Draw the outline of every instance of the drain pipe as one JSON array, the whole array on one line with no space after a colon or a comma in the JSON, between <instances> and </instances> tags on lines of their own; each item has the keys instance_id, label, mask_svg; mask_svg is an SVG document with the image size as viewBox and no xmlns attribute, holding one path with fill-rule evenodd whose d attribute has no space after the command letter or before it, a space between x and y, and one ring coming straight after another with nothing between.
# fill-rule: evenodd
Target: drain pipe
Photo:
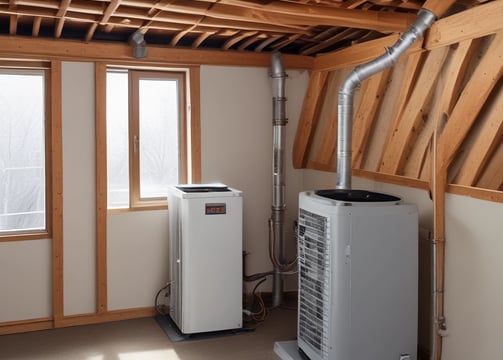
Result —
<instances>
[{"instance_id":1,"label":"drain pipe","mask_svg":"<svg viewBox=\"0 0 503 360\"><path fill-rule=\"evenodd\" d=\"M417 38L421 37L425 30L429 28L436 19L436 15L429 10L422 8L418 13L416 21L410 27L391 48L386 48L386 53L375 59L365 64L356 67L345 80L340 88L338 100L338 134L337 157L337 172L336 189L351 189L352 149L352 128L353 106L354 92L360 85L362 81L379 72L394 65L397 61L400 55L406 51L414 42Z\"/></svg>"},{"instance_id":2,"label":"drain pipe","mask_svg":"<svg viewBox=\"0 0 503 360\"><path fill-rule=\"evenodd\" d=\"M281 274L282 268L281 264L285 262L284 233L284 216L286 208L285 199L284 148L285 150L285 130L287 122L285 107L286 103L285 90L285 80L287 76L284 70L279 51L272 54L271 67L271 73L270 75L273 80L273 117L272 121L273 129L273 151L272 174L273 187L272 190L272 204L271 208L272 212L269 222L269 228L270 256L274 267L272 297L272 306L277 307L282 303L283 289L283 282Z\"/></svg>"}]
</instances>

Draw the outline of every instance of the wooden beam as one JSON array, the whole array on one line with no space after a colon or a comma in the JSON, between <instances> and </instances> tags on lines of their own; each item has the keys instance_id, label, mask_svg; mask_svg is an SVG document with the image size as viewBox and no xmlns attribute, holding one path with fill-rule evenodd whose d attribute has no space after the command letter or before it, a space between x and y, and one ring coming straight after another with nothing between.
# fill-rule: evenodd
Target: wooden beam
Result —
<instances>
[{"instance_id":1,"label":"wooden beam","mask_svg":"<svg viewBox=\"0 0 503 360\"><path fill-rule=\"evenodd\" d=\"M289 35L288 37L281 41L279 41L272 46L272 49L278 51L284 47L294 42L298 39L304 35L300 34L295 34L293 35Z\"/></svg>"},{"instance_id":2,"label":"wooden beam","mask_svg":"<svg viewBox=\"0 0 503 360\"><path fill-rule=\"evenodd\" d=\"M241 51L243 51L247 49L250 45L266 38L268 36L262 33L257 33L256 35L252 36L245 41L241 43L237 49Z\"/></svg>"},{"instance_id":3,"label":"wooden beam","mask_svg":"<svg viewBox=\"0 0 503 360\"><path fill-rule=\"evenodd\" d=\"M494 202L503 203L503 191L488 190L488 188L478 188L452 184L447 185L447 190L449 193L485 200ZM497 157L499 164L497 164L497 169L499 172L499 180L503 179L503 146L500 146L501 151L498 149L499 156Z\"/></svg>"},{"instance_id":4,"label":"wooden beam","mask_svg":"<svg viewBox=\"0 0 503 360\"><path fill-rule=\"evenodd\" d=\"M386 134L386 138L380 150L381 151L379 161L373 169L378 170L383 160L384 153L386 149L386 144L390 143L393 134L393 130L398 127L403 110L409 98L421 67L422 53L420 52L416 52L404 58L405 66L400 78L400 83L399 87L395 87L393 93L385 96L391 96L392 104L384 115L389 115L390 122Z\"/></svg>"},{"instance_id":5,"label":"wooden beam","mask_svg":"<svg viewBox=\"0 0 503 360\"><path fill-rule=\"evenodd\" d=\"M193 42L192 47L194 49L198 48L208 37L215 34L217 32L204 32Z\"/></svg>"},{"instance_id":6,"label":"wooden beam","mask_svg":"<svg viewBox=\"0 0 503 360\"><path fill-rule=\"evenodd\" d=\"M439 75L437 88L439 92L435 97L431 111L429 113L429 118L414 145L410 156L406 164L405 176L419 176L425 157L429 152L430 142L435 130L436 123L441 124L445 115L451 113L455 101L458 97L461 90L461 84L476 47L470 39L459 44L454 49L450 49L446 61L446 66Z\"/></svg>"},{"instance_id":7,"label":"wooden beam","mask_svg":"<svg viewBox=\"0 0 503 360\"><path fill-rule=\"evenodd\" d=\"M206 16L230 18L237 20L250 20L258 19L265 22L275 22L287 24L306 25L313 26L320 25L324 25L355 28L373 30L384 32L402 32L409 28L409 27L416 18L415 14L357 10L322 6L288 3L281 1L269 1L266 6L258 3L236 0L220 0L207 12ZM180 1L174 1L175 4Z\"/></svg>"},{"instance_id":8,"label":"wooden beam","mask_svg":"<svg viewBox=\"0 0 503 360\"><path fill-rule=\"evenodd\" d=\"M495 149L500 144L503 134L503 89L500 87L496 94L498 94L496 98L487 111L487 114L480 120L484 122L481 131L478 133L474 143L469 152L454 182L461 185L470 186L474 186ZM492 189L497 191L499 186ZM503 176L501 180L503 183Z\"/></svg>"},{"instance_id":9,"label":"wooden beam","mask_svg":"<svg viewBox=\"0 0 503 360\"><path fill-rule=\"evenodd\" d=\"M281 35L271 35L263 40L259 45L255 47L254 51L256 52L260 52L269 45L281 38Z\"/></svg>"},{"instance_id":10,"label":"wooden beam","mask_svg":"<svg viewBox=\"0 0 503 360\"><path fill-rule=\"evenodd\" d=\"M449 10L449 8L457 1L455 0L427 0L422 6L422 8L424 8L430 11L436 15L438 19L439 18L445 13Z\"/></svg>"},{"instance_id":11,"label":"wooden beam","mask_svg":"<svg viewBox=\"0 0 503 360\"><path fill-rule=\"evenodd\" d=\"M65 16L71 1L72 0L62 0L57 13L56 15L57 19L58 17L55 29L55 38L60 38L61 36L65 21Z\"/></svg>"},{"instance_id":12,"label":"wooden beam","mask_svg":"<svg viewBox=\"0 0 503 360\"><path fill-rule=\"evenodd\" d=\"M358 107L355 112L353 123L353 139L352 143L353 159L353 168L361 168L368 141L369 136L372 130L374 120L386 88L391 70L387 69L371 77L362 84L361 92L361 96Z\"/></svg>"},{"instance_id":13,"label":"wooden beam","mask_svg":"<svg viewBox=\"0 0 503 360\"><path fill-rule=\"evenodd\" d=\"M385 53L385 49L391 47L399 40L400 37L397 33L386 37L357 44L345 49L317 56L314 61L313 70L324 71L336 70L361 64L374 59L379 56ZM418 39L401 57L405 57L416 52L422 52L422 41Z\"/></svg>"},{"instance_id":14,"label":"wooden beam","mask_svg":"<svg viewBox=\"0 0 503 360\"><path fill-rule=\"evenodd\" d=\"M489 95L497 82L500 78L503 72L503 38L503 30L495 36L464 89L459 98L447 123L439 140L438 146L440 166L445 169L449 166L454 157L456 152L470 130L477 117L480 110L485 103Z\"/></svg>"},{"instance_id":15,"label":"wooden beam","mask_svg":"<svg viewBox=\"0 0 503 360\"><path fill-rule=\"evenodd\" d=\"M41 17L35 17L33 21L32 32L32 36L34 37L38 37L39 35L40 28L41 24Z\"/></svg>"},{"instance_id":16,"label":"wooden beam","mask_svg":"<svg viewBox=\"0 0 503 360\"><path fill-rule=\"evenodd\" d=\"M51 61L51 73L50 77L51 81L51 150L52 178L52 288L53 313L54 325L56 328L64 315L63 272L63 183L62 164L63 160L62 149L62 116L61 61Z\"/></svg>"},{"instance_id":17,"label":"wooden beam","mask_svg":"<svg viewBox=\"0 0 503 360\"><path fill-rule=\"evenodd\" d=\"M380 171L393 174L400 174L400 170L404 164L410 146L417 136L416 132L421 125L423 118L424 105L432 95L432 90L447 54L447 48L441 48L431 52L428 56L416 82L415 87L401 116L401 119L396 128L392 130L392 135L384 153L380 167Z\"/></svg>"},{"instance_id":18,"label":"wooden beam","mask_svg":"<svg viewBox=\"0 0 503 360\"><path fill-rule=\"evenodd\" d=\"M187 120L190 121L190 158L191 164L187 167L193 171L189 175L188 181L191 183L200 183L202 178L201 171L201 124L200 117L201 119L200 98L200 68L197 66L193 66L189 68L189 82L190 80L189 88L190 94L189 98L190 104L190 118Z\"/></svg>"},{"instance_id":19,"label":"wooden beam","mask_svg":"<svg viewBox=\"0 0 503 360\"><path fill-rule=\"evenodd\" d=\"M107 125L106 112L106 64L101 62L95 64L95 120L96 142L96 252L97 310L97 314L106 313L108 309L108 288L107 265L107 215L108 205L107 200L108 196L107 183L107 133L106 129Z\"/></svg>"},{"instance_id":20,"label":"wooden beam","mask_svg":"<svg viewBox=\"0 0 503 360\"><path fill-rule=\"evenodd\" d=\"M16 15L10 15L9 31L9 35L16 35L17 31L18 16Z\"/></svg>"},{"instance_id":21,"label":"wooden beam","mask_svg":"<svg viewBox=\"0 0 503 360\"><path fill-rule=\"evenodd\" d=\"M429 50L460 42L464 40L477 38L503 31L503 23L502 19L503 11L503 1L495 1L480 5L459 13L440 20L434 23L427 33L424 47ZM442 4L443 0L437 2Z\"/></svg>"},{"instance_id":22,"label":"wooden beam","mask_svg":"<svg viewBox=\"0 0 503 360\"><path fill-rule=\"evenodd\" d=\"M91 24L86 33L85 40L86 43L91 41L98 26L98 23L96 22Z\"/></svg>"},{"instance_id":23,"label":"wooden beam","mask_svg":"<svg viewBox=\"0 0 503 360\"><path fill-rule=\"evenodd\" d=\"M331 37L322 41L318 44L306 47L301 51L301 55L310 55L333 45L343 40L351 37L355 38L365 33L367 30L357 30L350 28L346 29Z\"/></svg>"},{"instance_id":24,"label":"wooden beam","mask_svg":"<svg viewBox=\"0 0 503 360\"><path fill-rule=\"evenodd\" d=\"M125 44L106 44L98 42L84 43L77 41L19 38L0 36L0 56L25 57L27 56L44 59L106 61L124 61L136 64L156 64L160 65L173 64L196 65L222 65L270 67L270 54L246 52L232 52L208 50L176 49L148 45L149 53L147 58L137 59L132 58L130 46ZM284 54L282 58L285 68L294 69L312 69L313 58L304 56Z\"/></svg>"},{"instance_id":25,"label":"wooden beam","mask_svg":"<svg viewBox=\"0 0 503 360\"><path fill-rule=\"evenodd\" d=\"M251 31L253 32L240 32L226 41L222 47L223 49L227 50L233 46L235 44L249 37L251 37L257 34L259 32L255 31Z\"/></svg>"},{"instance_id":26,"label":"wooden beam","mask_svg":"<svg viewBox=\"0 0 503 360\"><path fill-rule=\"evenodd\" d=\"M324 71L316 71L311 74L302 109L293 146L293 166L297 169L302 168L306 166L307 158L312 137L318 121L318 116L320 104L324 97L328 72Z\"/></svg>"},{"instance_id":27,"label":"wooden beam","mask_svg":"<svg viewBox=\"0 0 503 360\"><path fill-rule=\"evenodd\" d=\"M107 24L109 20L114 13L116 11L120 4L121 0L111 0L103 14L103 16L100 22L103 25Z\"/></svg>"},{"instance_id":28,"label":"wooden beam","mask_svg":"<svg viewBox=\"0 0 503 360\"><path fill-rule=\"evenodd\" d=\"M477 184L477 187L485 189L499 190L502 195L501 188L503 184L503 142L500 138L500 142L492 157L492 159L485 170ZM499 197L503 199L503 196Z\"/></svg>"}]
</instances>

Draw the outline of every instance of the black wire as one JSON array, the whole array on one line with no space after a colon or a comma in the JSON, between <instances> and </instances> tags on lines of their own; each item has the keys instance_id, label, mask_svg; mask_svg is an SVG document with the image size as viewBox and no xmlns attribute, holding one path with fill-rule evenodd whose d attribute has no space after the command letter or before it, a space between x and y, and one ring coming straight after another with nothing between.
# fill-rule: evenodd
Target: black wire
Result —
<instances>
[{"instance_id":1,"label":"black wire","mask_svg":"<svg viewBox=\"0 0 503 360\"><path fill-rule=\"evenodd\" d=\"M158 298L162 291L168 289L170 287L171 283L168 283L168 284L161 288L157 293L155 297L155 307L156 313L160 314L161 315L165 315L164 313L159 310L158 299Z\"/></svg>"},{"instance_id":2,"label":"black wire","mask_svg":"<svg viewBox=\"0 0 503 360\"><path fill-rule=\"evenodd\" d=\"M265 277L257 283L254 287L252 291L252 298L254 298L255 294L255 293L257 289L261 284L267 280Z\"/></svg>"}]
</instances>

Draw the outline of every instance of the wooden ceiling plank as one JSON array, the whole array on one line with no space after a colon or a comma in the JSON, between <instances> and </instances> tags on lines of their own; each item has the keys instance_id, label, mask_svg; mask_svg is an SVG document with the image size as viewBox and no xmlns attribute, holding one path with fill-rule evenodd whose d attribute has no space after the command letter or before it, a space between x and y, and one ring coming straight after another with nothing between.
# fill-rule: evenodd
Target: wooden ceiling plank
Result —
<instances>
[{"instance_id":1,"label":"wooden ceiling plank","mask_svg":"<svg viewBox=\"0 0 503 360\"><path fill-rule=\"evenodd\" d=\"M399 34L394 34L386 37L362 43L337 51L332 52L328 54L322 54L316 57L313 70L336 70L361 64L374 59L384 53L386 48L393 46L399 39ZM404 57L416 52L422 52L422 41L418 40L402 55Z\"/></svg>"},{"instance_id":2,"label":"wooden ceiling plank","mask_svg":"<svg viewBox=\"0 0 503 360\"><path fill-rule=\"evenodd\" d=\"M457 1L455 0L426 0L422 6L422 8L424 8L431 11L432 12L439 18L446 13L449 8Z\"/></svg>"},{"instance_id":3,"label":"wooden ceiling plank","mask_svg":"<svg viewBox=\"0 0 503 360\"><path fill-rule=\"evenodd\" d=\"M177 35L172 38L170 42L170 46L174 47L175 46L176 46L181 39L191 31L191 28L184 30L179 32Z\"/></svg>"},{"instance_id":4,"label":"wooden ceiling plank","mask_svg":"<svg viewBox=\"0 0 503 360\"><path fill-rule=\"evenodd\" d=\"M476 187L485 189L500 190L503 183L503 142L500 138L500 142L492 157L492 158L477 184L476 183Z\"/></svg>"},{"instance_id":5,"label":"wooden ceiling plank","mask_svg":"<svg viewBox=\"0 0 503 360\"><path fill-rule=\"evenodd\" d=\"M342 31L334 36L316 45L308 47L301 51L300 55L311 55L329 47L351 36L356 37L361 35L367 32L367 30L352 29L346 29Z\"/></svg>"},{"instance_id":6,"label":"wooden ceiling plank","mask_svg":"<svg viewBox=\"0 0 503 360\"><path fill-rule=\"evenodd\" d=\"M459 43L456 48L453 57L450 62L446 75L447 79L442 98L442 103L437 116L440 117L444 114L451 114L452 110L459 95L462 89L461 88L465 73L478 47L478 41L470 39L469 40L465 40Z\"/></svg>"},{"instance_id":7,"label":"wooden ceiling plank","mask_svg":"<svg viewBox=\"0 0 503 360\"><path fill-rule=\"evenodd\" d=\"M475 185L482 171L486 166L488 161L496 147L500 144L503 133L503 92L500 91L498 96L495 102L488 111L488 114L484 120L484 124L468 154L466 159L457 176L455 183L462 185L469 186Z\"/></svg>"},{"instance_id":8,"label":"wooden ceiling plank","mask_svg":"<svg viewBox=\"0 0 503 360\"><path fill-rule=\"evenodd\" d=\"M356 10L317 6L310 6L276 1L265 6L249 2L239 1L235 2L231 5L222 3L230 0L222 0L214 5L208 10L197 1L175 0L168 6L163 7L164 10L186 14L204 15L210 17L243 21L310 26L324 25L363 28L381 31L405 31L415 19L415 15L403 13L398 13ZM151 7L151 5L131 1L123 0L125 4Z\"/></svg>"},{"instance_id":9,"label":"wooden ceiling plank","mask_svg":"<svg viewBox=\"0 0 503 360\"><path fill-rule=\"evenodd\" d=\"M353 139L352 143L353 159L353 168L361 168L363 162L363 158L367 147L368 139L373 127L374 120L386 88L391 70L387 69L368 79L362 87L361 92L361 96L358 107L355 112L353 123Z\"/></svg>"},{"instance_id":10,"label":"wooden ceiling plank","mask_svg":"<svg viewBox=\"0 0 503 360\"><path fill-rule=\"evenodd\" d=\"M503 72L503 58L501 55L503 52L503 30L495 36L462 92L441 134L437 148L440 169L447 169L453 159L456 152L470 130L477 117L480 110L484 104L495 85L500 78Z\"/></svg>"},{"instance_id":11,"label":"wooden ceiling plank","mask_svg":"<svg viewBox=\"0 0 503 360\"><path fill-rule=\"evenodd\" d=\"M17 31L18 17L17 15L10 15L9 30L9 35L16 35Z\"/></svg>"},{"instance_id":12,"label":"wooden ceiling plank","mask_svg":"<svg viewBox=\"0 0 503 360\"><path fill-rule=\"evenodd\" d=\"M427 155L429 155L429 149L436 124L441 122L442 117L451 112L454 101L459 95L461 83L472 55L474 47L471 40L459 44L456 48L452 50L452 55L447 57L445 70L439 75L437 89L440 89L440 94L435 97L429 116L431 120L426 122L414 146L406 165L405 171L405 175L415 177L419 176Z\"/></svg>"},{"instance_id":13,"label":"wooden ceiling plank","mask_svg":"<svg viewBox=\"0 0 503 360\"><path fill-rule=\"evenodd\" d=\"M392 78L390 86L387 91L383 100L386 102L380 110L379 116L384 119L389 119L388 124L383 124L381 130L386 134L382 140L378 139L374 139L375 144L371 150L379 155L370 157L372 163L366 164L366 168L374 171L378 171L383 159L385 147L390 141L393 131L398 125L400 117L412 91L414 82L420 69L420 64L422 60L422 52L416 52L400 60L398 64L400 71L397 71L397 65L393 69Z\"/></svg>"},{"instance_id":14,"label":"wooden ceiling plank","mask_svg":"<svg viewBox=\"0 0 503 360\"><path fill-rule=\"evenodd\" d=\"M367 2L367 0L348 0L343 3L343 4L346 9L353 9Z\"/></svg>"},{"instance_id":15,"label":"wooden ceiling plank","mask_svg":"<svg viewBox=\"0 0 503 360\"><path fill-rule=\"evenodd\" d=\"M217 17L236 17L241 20L250 19L258 19L261 21L270 21L288 24L288 23L300 25L325 25L357 28L387 32L395 31L400 32L408 29L417 16L406 13L381 12L375 11L368 11L353 9L335 8L323 6L306 5L282 2L283 1L271 1L266 6L255 3L236 0L222 0L213 6L207 15Z\"/></svg>"},{"instance_id":16,"label":"wooden ceiling plank","mask_svg":"<svg viewBox=\"0 0 503 360\"><path fill-rule=\"evenodd\" d=\"M370 0L371 3L376 5L385 6L389 6L391 5L396 7L396 8L412 10L418 10L422 8L423 6L422 1L410 1L396 0L392 1L386 0Z\"/></svg>"},{"instance_id":17,"label":"wooden ceiling plank","mask_svg":"<svg viewBox=\"0 0 503 360\"><path fill-rule=\"evenodd\" d=\"M255 52L259 52L261 51L269 45L281 38L281 35L271 35L266 39L262 41L262 43L257 46L256 47L254 50Z\"/></svg>"},{"instance_id":18,"label":"wooden ceiling plank","mask_svg":"<svg viewBox=\"0 0 503 360\"><path fill-rule=\"evenodd\" d=\"M102 24L106 24L117 9L119 7L121 0L112 0L108 5L103 14L103 16L100 22Z\"/></svg>"},{"instance_id":19,"label":"wooden ceiling plank","mask_svg":"<svg viewBox=\"0 0 503 360\"><path fill-rule=\"evenodd\" d=\"M70 4L71 0L62 0L59 5L57 14L55 15L58 17L64 17L67 11Z\"/></svg>"},{"instance_id":20,"label":"wooden ceiling plank","mask_svg":"<svg viewBox=\"0 0 503 360\"><path fill-rule=\"evenodd\" d=\"M257 34L256 30L255 32L241 32L230 38L226 41L222 47L225 51L229 49L235 44L246 38L253 36Z\"/></svg>"},{"instance_id":21,"label":"wooden ceiling plank","mask_svg":"<svg viewBox=\"0 0 503 360\"><path fill-rule=\"evenodd\" d=\"M443 65L447 55L447 48L441 48L429 53L421 72L418 77L413 91L402 113L399 125L392 130L392 134L390 141L385 149L380 167L380 171L391 174L399 174L406 158L410 146L417 136L416 132L420 126L423 119L424 106L432 94L432 90L436 82L439 73Z\"/></svg>"},{"instance_id":22,"label":"wooden ceiling plank","mask_svg":"<svg viewBox=\"0 0 503 360\"><path fill-rule=\"evenodd\" d=\"M254 30L261 31L268 31L288 33L294 32L309 35L313 34L303 26L295 26L287 24L252 22L251 21L213 18L206 17L202 14L182 14L174 12L162 11L154 17L155 21L164 22L179 23L189 25L197 23L201 26L205 26L225 28L232 28L250 31ZM119 18L140 19L147 21L152 20L144 13L140 13L133 11L120 9L115 12L114 16Z\"/></svg>"},{"instance_id":23,"label":"wooden ceiling plank","mask_svg":"<svg viewBox=\"0 0 503 360\"><path fill-rule=\"evenodd\" d=\"M10 9L4 5L0 5L0 13L8 14L12 15L21 16L28 16L35 17L39 16L43 18L57 18L57 9L42 8L24 7L19 7L15 10ZM83 23L88 22L93 22L99 19L94 15L80 13L76 15L74 14L67 13L65 18L68 19Z\"/></svg>"},{"instance_id":24,"label":"wooden ceiling plank","mask_svg":"<svg viewBox=\"0 0 503 360\"><path fill-rule=\"evenodd\" d=\"M249 46L256 42L261 40L265 37L267 36L262 33L258 33L242 43L238 48L238 50L242 51L246 50Z\"/></svg>"},{"instance_id":25,"label":"wooden ceiling plank","mask_svg":"<svg viewBox=\"0 0 503 360\"><path fill-rule=\"evenodd\" d=\"M434 23L427 33L425 44L425 48L429 50L449 45L470 39L478 38L498 32L503 30L503 22L500 15L503 14L503 1L494 1L483 5L477 6L467 10L440 20Z\"/></svg>"},{"instance_id":26,"label":"wooden ceiling plank","mask_svg":"<svg viewBox=\"0 0 503 360\"><path fill-rule=\"evenodd\" d=\"M193 42L192 47L193 49L197 48L208 38L212 35L213 35L218 32L216 31L212 31L214 32L208 31L200 34L197 39Z\"/></svg>"},{"instance_id":27,"label":"wooden ceiling plank","mask_svg":"<svg viewBox=\"0 0 503 360\"><path fill-rule=\"evenodd\" d=\"M272 49L278 51L284 47L290 44L295 42L295 41L303 36L302 34L294 34L289 36L283 40L276 43L272 46Z\"/></svg>"},{"instance_id":28,"label":"wooden ceiling plank","mask_svg":"<svg viewBox=\"0 0 503 360\"><path fill-rule=\"evenodd\" d=\"M39 34L41 23L42 18L38 16L36 17L35 17L33 21L32 32L32 36L34 37L38 37L39 35Z\"/></svg>"},{"instance_id":29,"label":"wooden ceiling plank","mask_svg":"<svg viewBox=\"0 0 503 360\"><path fill-rule=\"evenodd\" d=\"M98 23L96 22L91 24L86 33L85 40L85 42L87 42L91 41L98 26Z\"/></svg>"},{"instance_id":30,"label":"wooden ceiling plank","mask_svg":"<svg viewBox=\"0 0 503 360\"><path fill-rule=\"evenodd\" d=\"M62 0L58 10L56 14L57 20L54 32L54 37L56 38L60 38L62 33L65 21L65 16L69 7L71 0Z\"/></svg>"},{"instance_id":31,"label":"wooden ceiling plank","mask_svg":"<svg viewBox=\"0 0 503 360\"><path fill-rule=\"evenodd\" d=\"M294 168L299 169L305 167L307 160L312 137L318 121L318 116L320 104L324 97L328 73L327 71L314 71L311 74L307 90L305 95L301 112L294 142L292 158Z\"/></svg>"}]
</instances>

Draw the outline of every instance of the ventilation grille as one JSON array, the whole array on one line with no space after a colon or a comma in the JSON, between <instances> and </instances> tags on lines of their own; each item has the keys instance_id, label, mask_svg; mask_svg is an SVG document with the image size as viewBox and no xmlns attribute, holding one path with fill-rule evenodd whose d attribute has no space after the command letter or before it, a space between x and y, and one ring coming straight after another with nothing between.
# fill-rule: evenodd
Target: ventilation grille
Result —
<instances>
[{"instance_id":1,"label":"ventilation grille","mask_svg":"<svg viewBox=\"0 0 503 360\"><path fill-rule=\"evenodd\" d=\"M300 208L299 217L299 270L300 274L299 295L300 299L299 308L299 338L311 346L313 351L319 355L321 359L327 359L329 347L330 303L330 230L329 218L305 210Z\"/></svg>"}]
</instances>

